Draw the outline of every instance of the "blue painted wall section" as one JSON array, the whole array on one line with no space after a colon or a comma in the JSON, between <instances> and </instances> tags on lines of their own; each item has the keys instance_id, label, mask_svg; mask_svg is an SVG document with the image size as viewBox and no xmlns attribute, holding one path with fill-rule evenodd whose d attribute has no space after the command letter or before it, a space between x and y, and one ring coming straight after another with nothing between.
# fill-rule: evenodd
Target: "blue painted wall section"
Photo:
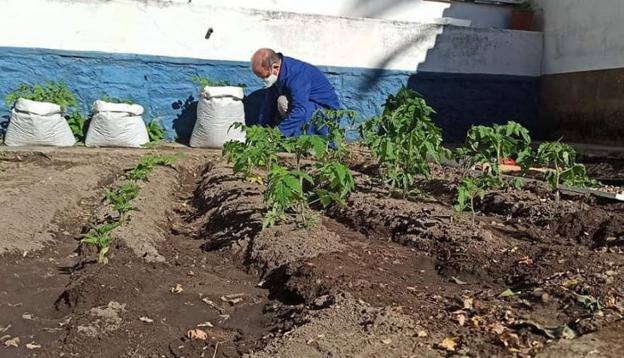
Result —
<instances>
[{"instance_id":1,"label":"blue painted wall section","mask_svg":"<svg viewBox=\"0 0 624 358\"><path fill-rule=\"evenodd\" d=\"M254 76L246 62L225 61L109 53L63 51L43 49L0 47L0 93L2 97L23 82L36 83L48 80L64 80L77 95L81 111L88 112L92 103L104 94L114 97L129 98L144 106L146 111L144 118L147 122L157 117L165 127L169 139L178 138L182 143L188 140L194 124L199 89L189 80L196 73L214 79L246 84L246 112L248 119L254 118L262 101L261 82ZM379 113L388 94L394 93L404 84L422 93L428 102L438 112L436 119L443 128L448 140L461 140L470 124L512 120L517 120L534 128L538 97L538 79L527 77L448 74L438 73L413 73L401 71L384 71L368 69L320 66L337 90L344 106L357 111L363 120ZM1 116L6 123L9 109L2 103L0 107ZM349 131L349 139L356 139L357 131Z\"/></svg>"},{"instance_id":2,"label":"blue painted wall section","mask_svg":"<svg viewBox=\"0 0 624 358\"><path fill-rule=\"evenodd\" d=\"M422 94L430 106L436 110L435 120L444 131L445 140L456 142L462 142L470 125L489 125L493 123L503 124L509 121L519 122L529 129L534 139L542 139L543 135L538 130L537 120L539 105L540 81L538 77L468 74L460 74L420 72L409 77L408 87Z\"/></svg>"}]
</instances>

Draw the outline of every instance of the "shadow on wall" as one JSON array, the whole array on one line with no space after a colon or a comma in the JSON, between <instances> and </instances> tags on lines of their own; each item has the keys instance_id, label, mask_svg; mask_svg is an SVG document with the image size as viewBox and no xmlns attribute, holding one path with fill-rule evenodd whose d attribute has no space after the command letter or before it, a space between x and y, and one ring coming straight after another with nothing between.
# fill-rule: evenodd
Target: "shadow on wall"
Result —
<instances>
[{"instance_id":1,"label":"shadow on wall","mask_svg":"<svg viewBox=\"0 0 624 358\"><path fill-rule=\"evenodd\" d=\"M531 131L534 138L540 139L536 121L539 105L539 95L540 83L537 77L457 73L459 68L452 72L430 72L418 71L419 67L437 68L435 61L446 58L448 54L438 53L440 41L449 41L445 36L446 28L431 27L404 42L377 63L372 73L358 88L361 93L375 92L387 71L383 69L395 59L403 55L412 48L431 42L423 61L417 65L406 84L409 88L419 92L436 112L433 119L442 128L446 142L462 142L469 128L474 124L490 125L494 123L505 123L512 120L523 124ZM403 0L396 0L386 5L390 7L402 4ZM443 13L444 17L453 12L453 4ZM360 0L359 3L368 3L374 0ZM434 35L436 40L430 41Z\"/></svg>"},{"instance_id":2,"label":"shadow on wall","mask_svg":"<svg viewBox=\"0 0 624 358\"><path fill-rule=\"evenodd\" d=\"M197 118L197 109L198 101L191 95L184 100L179 100L171 104L172 109L179 112L173 122L173 129L176 134L176 142L178 142L187 145L189 144L191 135Z\"/></svg>"}]
</instances>

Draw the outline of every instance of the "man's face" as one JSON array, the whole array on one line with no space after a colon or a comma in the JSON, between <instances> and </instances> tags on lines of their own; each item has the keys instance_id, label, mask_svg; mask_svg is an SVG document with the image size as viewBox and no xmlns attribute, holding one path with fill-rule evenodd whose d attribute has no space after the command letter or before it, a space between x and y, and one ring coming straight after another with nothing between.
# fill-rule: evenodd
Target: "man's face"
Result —
<instances>
[{"instance_id":1,"label":"man's face","mask_svg":"<svg viewBox=\"0 0 624 358\"><path fill-rule=\"evenodd\" d=\"M265 79L269 77L269 76L273 74L277 76L279 73L280 68L280 64L274 64L274 65L270 67L254 66L253 71L260 79Z\"/></svg>"}]
</instances>

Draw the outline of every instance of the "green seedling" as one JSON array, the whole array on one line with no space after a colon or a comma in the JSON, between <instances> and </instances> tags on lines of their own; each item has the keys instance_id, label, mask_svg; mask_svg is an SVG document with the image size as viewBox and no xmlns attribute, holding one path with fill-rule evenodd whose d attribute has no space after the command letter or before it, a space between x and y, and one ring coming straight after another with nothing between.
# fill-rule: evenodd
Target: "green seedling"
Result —
<instances>
[{"instance_id":1,"label":"green seedling","mask_svg":"<svg viewBox=\"0 0 624 358\"><path fill-rule=\"evenodd\" d=\"M492 185L487 181L491 180L487 177L476 178L468 177L462 181L458 187L458 193L457 202L454 207L456 211L461 212L465 211L466 209L470 209L472 216L472 224L475 225L475 199L477 198L484 199L486 189Z\"/></svg>"},{"instance_id":2,"label":"green seedling","mask_svg":"<svg viewBox=\"0 0 624 358\"><path fill-rule=\"evenodd\" d=\"M438 164L448 152L442 145L442 133L440 128L435 125L431 118L434 111L419 94L403 86L396 95L391 95L386 101L382 115L374 118L360 126L360 132L364 142L370 149L380 164L382 178L393 192L400 192L404 198L414 190L414 184L416 176L430 177L431 173L430 160Z\"/></svg>"},{"instance_id":3,"label":"green seedling","mask_svg":"<svg viewBox=\"0 0 624 358\"><path fill-rule=\"evenodd\" d=\"M506 289L506 290L502 292L502 293L498 295L499 298L503 298L516 296L520 294L520 292L515 292L511 289Z\"/></svg>"},{"instance_id":4,"label":"green seedling","mask_svg":"<svg viewBox=\"0 0 624 358\"><path fill-rule=\"evenodd\" d=\"M560 185L585 187L588 186L595 186L599 183L590 179L587 175L585 167L581 164L576 163L576 153L574 149L568 145L560 142L547 142L541 144L537 150L534 160L540 164L552 167L551 171L546 172L545 177L555 194L556 201L560 201L560 196L559 189Z\"/></svg>"},{"instance_id":5,"label":"green seedling","mask_svg":"<svg viewBox=\"0 0 624 358\"><path fill-rule=\"evenodd\" d=\"M130 170L127 174L128 179L135 181L143 181L147 183L149 176L156 166L170 166L176 161L176 157L172 155L155 155L151 154L143 156L138 164L134 168Z\"/></svg>"},{"instance_id":6,"label":"green seedling","mask_svg":"<svg viewBox=\"0 0 624 358\"><path fill-rule=\"evenodd\" d=\"M597 312L602 310L602 306L600 302L595 298L591 296L587 295L581 295L574 292L572 292L577 302L584 305L584 306L592 312Z\"/></svg>"},{"instance_id":7,"label":"green seedling","mask_svg":"<svg viewBox=\"0 0 624 358\"><path fill-rule=\"evenodd\" d=\"M64 82L48 81L43 84L38 84L32 85L23 83L19 85L17 89L8 93L5 98L5 103L7 107L13 107L16 101L20 98L28 99L34 101L54 103L60 106L62 111L66 111L68 109L77 105L77 99L67 85Z\"/></svg>"},{"instance_id":8,"label":"green seedling","mask_svg":"<svg viewBox=\"0 0 624 358\"><path fill-rule=\"evenodd\" d=\"M138 195L139 191L139 187L135 183L126 183L115 190L105 192L105 198L112 204L114 209L118 214L122 225L126 223L126 218L127 214L132 211L137 209L131 205L131 201L135 199Z\"/></svg>"},{"instance_id":9,"label":"green seedling","mask_svg":"<svg viewBox=\"0 0 624 358\"><path fill-rule=\"evenodd\" d=\"M286 220L289 215L295 215L303 227L307 227L313 223L309 208L307 202L308 198L304 191L303 184L306 182L313 185L313 179L305 172L298 170L289 170L279 165L275 164L271 169L268 176L266 189L264 195L264 201L268 211L263 222L263 227L266 228Z\"/></svg>"},{"instance_id":10,"label":"green seedling","mask_svg":"<svg viewBox=\"0 0 624 358\"><path fill-rule=\"evenodd\" d=\"M98 226L93 226L89 233L82 239L82 242L87 244L96 246L98 250L98 263L104 264L108 263L108 259L106 256L109 251L111 242L115 239L111 234L114 229L120 226L120 223L116 222L111 222Z\"/></svg>"},{"instance_id":11,"label":"green seedling","mask_svg":"<svg viewBox=\"0 0 624 358\"><path fill-rule=\"evenodd\" d=\"M464 146L456 150L455 156L465 159L465 163L470 166L477 164L482 165L488 175L496 180L491 182L497 187L505 187L505 182L500 167L499 161L504 158L514 157L519 165L525 165L530 162L531 150L530 146L531 140L528 130L516 122L511 121L504 125L495 124L491 127L485 126L472 126L468 132Z\"/></svg>"},{"instance_id":12,"label":"green seedling","mask_svg":"<svg viewBox=\"0 0 624 358\"><path fill-rule=\"evenodd\" d=\"M87 129L87 117L83 115L78 111L74 111L74 112L67 116L66 117L69 126L74 136L78 142L84 142L86 137Z\"/></svg>"}]
</instances>

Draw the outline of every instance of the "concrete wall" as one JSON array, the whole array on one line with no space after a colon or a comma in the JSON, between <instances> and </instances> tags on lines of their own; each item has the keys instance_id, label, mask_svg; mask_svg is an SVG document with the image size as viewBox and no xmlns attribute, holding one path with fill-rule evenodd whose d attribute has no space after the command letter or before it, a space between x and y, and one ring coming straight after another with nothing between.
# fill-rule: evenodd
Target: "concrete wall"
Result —
<instances>
[{"instance_id":1,"label":"concrete wall","mask_svg":"<svg viewBox=\"0 0 624 358\"><path fill-rule=\"evenodd\" d=\"M452 139L459 139L472 122L517 120L534 125L538 101L534 86L539 82L542 34L369 19L356 19L216 6L211 2L117 0L113 1L0 0L4 20L0 32L0 94L4 94L22 82L35 82L50 79L64 80L78 93L83 111L103 93L124 98L131 98L147 107L146 119L159 118L167 127L169 137L187 137L194 120L194 107L197 90L189 78L196 73L247 85L247 114L252 119L262 95L259 82L248 68L248 59L255 49L266 46L275 48L289 55L319 65L336 88L344 105L360 112L363 118L376 114L387 96L405 83L421 91L435 102L439 122L445 125L445 134ZM215 31L208 41L203 38L209 26ZM7 108L0 107L0 113L7 113Z\"/></svg>"},{"instance_id":2,"label":"concrete wall","mask_svg":"<svg viewBox=\"0 0 624 358\"><path fill-rule=\"evenodd\" d=\"M540 0L544 31L543 86L540 124L553 139L563 136L566 140L592 143L621 144L624 133L624 29L624 2L617 0L588 1L582 0Z\"/></svg>"}]
</instances>

